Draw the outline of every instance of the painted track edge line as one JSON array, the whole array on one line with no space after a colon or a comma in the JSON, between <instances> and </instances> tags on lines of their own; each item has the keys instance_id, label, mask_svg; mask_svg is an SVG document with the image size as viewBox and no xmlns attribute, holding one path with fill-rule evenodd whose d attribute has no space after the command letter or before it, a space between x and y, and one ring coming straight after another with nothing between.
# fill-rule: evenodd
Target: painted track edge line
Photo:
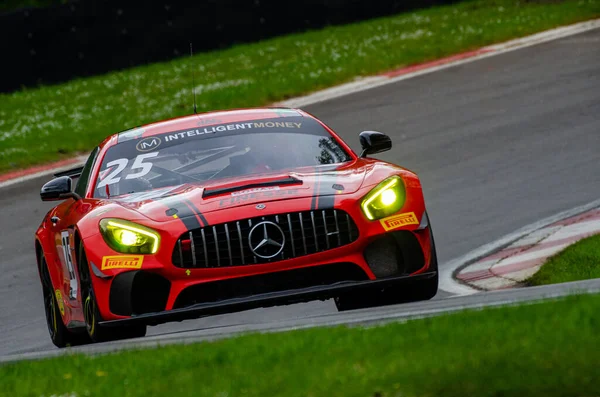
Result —
<instances>
[{"instance_id":1,"label":"painted track edge line","mask_svg":"<svg viewBox=\"0 0 600 397\"><path fill-rule=\"evenodd\" d=\"M50 175L54 173L63 171L77 167L82 166L87 158L87 154L82 156L76 156L72 162L68 162L62 161L50 163L45 165L32 167L30 170L34 170L38 169L41 170L37 172L27 173L27 169L23 170L23 175L13 178L0 181L0 189L6 187L38 178ZM62 164L59 166L56 164Z\"/></svg>"},{"instance_id":2,"label":"painted track edge line","mask_svg":"<svg viewBox=\"0 0 600 397\"><path fill-rule=\"evenodd\" d=\"M401 68L384 72L378 75L366 76L351 82L288 100L277 102L279 106L299 107L311 105L393 83L476 61L485 58L498 55L581 33L595 29L600 28L600 18L548 30L512 40L475 49L461 53L454 54L447 57ZM417 69L419 65L426 66L427 64L439 62L444 60L448 62L392 77L388 77L385 75L398 73L405 69ZM462 54L474 53L473 55L457 60L450 60Z\"/></svg>"},{"instance_id":3,"label":"painted track edge line","mask_svg":"<svg viewBox=\"0 0 600 397\"><path fill-rule=\"evenodd\" d=\"M548 286L532 287L528 290L548 290L548 292L534 296L526 296L506 297L495 301L486 300L469 303L464 303L449 307L416 309L405 312L393 312L380 315L362 316L345 319L339 318L323 323L317 321L305 324L289 325L285 324L264 329L259 327L240 330L234 330L227 333L213 333L206 335L192 335L181 338L176 338L144 340L144 338L119 341L105 349L102 344L96 345L87 345L73 348L45 350L0 356L0 366L22 360L34 360L47 359L61 356L86 355L100 355L132 350L154 348L172 345L183 345L193 343L206 342L238 336L250 333L258 333L263 334L307 329L321 327L344 326L364 326L379 325L394 322L405 322L418 319L459 312L465 310L480 310L486 308L508 307L514 305L535 304L545 300L561 299L570 295L583 294L595 294L600 293L600 284L598 279L593 279ZM505 294L506 290L489 292L483 296L491 297L500 294ZM158 336L151 336L146 338L155 338ZM558 286L558 290L552 290Z\"/></svg>"},{"instance_id":4,"label":"painted track edge line","mask_svg":"<svg viewBox=\"0 0 600 397\"><path fill-rule=\"evenodd\" d=\"M301 107L322 102L408 79L497 55L516 50L600 28L600 18L569 25L563 26L505 42L451 55L447 57L415 65L410 65L394 70L387 71L380 74L362 77L357 77L354 81L336 86L295 98L272 104L276 106ZM36 166L29 169L44 168L39 172L27 174L28 169L23 170L25 175L6 180L0 179L0 189L16 184L49 175L55 172L83 165L86 156L77 156L78 162L64 167L54 168L56 163L51 163L46 165ZM409 73L403 73L394 77L388 77L389 74L397 74L410 69L416 70ZM459 56L471 53L474 55L461 58ZM434 63L436 66L427 66Z\"/></svg>"},{"instance_id":5,"label":"painted track edge line","mask_svg":"<svg viewBox=\"0 0 600 397\"><path fill-rule=\"evenodd\" d=\"M484 291L469 286L462 282L456 279L456 275L465 267L482 258L509 245L515 241L537 230L562 220L596 208L600 206L600 199L591 202L559 213L525 226L494 241L481 246L474 250L460 257L453 259L442 266L444 271L440 271L440 284L439 289L457 295L468 295Z\"/></svg>"}]
</instances>

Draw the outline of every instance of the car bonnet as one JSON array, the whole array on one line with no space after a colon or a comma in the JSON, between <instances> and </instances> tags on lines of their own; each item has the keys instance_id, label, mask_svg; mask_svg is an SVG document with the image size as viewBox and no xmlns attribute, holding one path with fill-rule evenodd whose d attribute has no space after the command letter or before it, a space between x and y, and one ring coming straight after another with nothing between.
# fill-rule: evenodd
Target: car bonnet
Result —
<instances>
[{"instance_id":1,"label":"car bonnet","mask_svg":"<svg viewBox=\"0 0 600 397\"><path fill-rule=\"evenodd\" d=\"M304 172L293 172L287 173L282 177L298 179L297 183L276 185L268 182L275 180L281 180L281 176L274 178L273 176L234 181L227 184L196 185L188 184L151 190L146 192L135 193L113 199L118 203L141 214L150 219L160 222L172 220L174 215L178 217L194 216L199 213L206 214L211 212L231 209L243 205L267 203L274 201L324 196L350 194L354 193L362 186L366 172L364 167L349 168L326 171ZM225 187L240 187L222 194L210 195L204 193L209 191ZM263 187L260 182L266 182Z\"/></svg>"}]
</instances>

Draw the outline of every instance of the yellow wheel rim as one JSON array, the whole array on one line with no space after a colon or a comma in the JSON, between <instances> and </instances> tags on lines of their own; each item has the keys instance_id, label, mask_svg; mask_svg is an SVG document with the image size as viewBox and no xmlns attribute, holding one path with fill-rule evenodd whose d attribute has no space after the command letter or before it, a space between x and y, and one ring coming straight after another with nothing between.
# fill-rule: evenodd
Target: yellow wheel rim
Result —
<instances>
[{"instance_id":1,"label":"yellow wheel rim","mask_svg":"<svg viewBox=\"0 0 600 397\"><path fill-rule=\"evenodd\" d=\"M88 327L88 331L90 335L93 335L95 330L95 308L93 303L91 299L91 295L88 295L85 301L84 307L84 311L87 315L86 316L86 320Z\"/></svg>"},{"instance_id":2,"label":"yellow wheel rim","mask_svg":"<svg viewBox=\"0 0 600 397\"><path fill-rule=\"evenodd\" d=\"M57 331L57 317L56 308L54 304L52 304L52 319L54 332L56 335ZM54 300L54 297L53 298Z\"/></svg>"}]
</instances>

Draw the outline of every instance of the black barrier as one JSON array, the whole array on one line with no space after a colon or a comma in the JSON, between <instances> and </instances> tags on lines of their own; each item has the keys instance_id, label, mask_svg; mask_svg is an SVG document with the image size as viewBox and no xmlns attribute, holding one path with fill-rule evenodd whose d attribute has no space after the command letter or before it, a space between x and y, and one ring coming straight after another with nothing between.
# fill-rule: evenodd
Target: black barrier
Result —
<instances>
[{"instance_id":1,"label":"black barrier","mask_svg":"<svg viewBox=\"0 0 600 397\"><path fill-rule=\"evenodd\" d=\"M83 0L45 8L23 9L0 15L0 50L3 58L0 91L7 92L27 86L60 82L76 77L98 74L117 69L169 59L187 54L189 42L193 41L195 52L201 52L230 46L237 43L256 41L274 36L332 25L353 22L439 4L453 3L458 0L304 0L296 2L281 0L213 0L197 1L183 0L161 1L135 0Z\"/></svg>"}]
</instances>

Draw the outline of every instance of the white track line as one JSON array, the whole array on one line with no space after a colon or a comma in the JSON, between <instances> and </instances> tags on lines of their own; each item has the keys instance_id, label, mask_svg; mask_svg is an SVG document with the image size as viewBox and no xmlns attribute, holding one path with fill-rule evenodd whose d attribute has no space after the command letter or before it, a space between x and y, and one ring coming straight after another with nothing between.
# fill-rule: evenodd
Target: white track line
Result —
<instances>
[{"instance_id":1,"label":"white track line","mask_svg":"<svg viewBox=\"0 0 600 397\"><path fill-rule=\"evenodd\" d=\"M556 222L596 208L600 206L600 199L589 203L557 214L528 225L493 242L484 245L474 250L443 265L440 274L440 289L453 294L460 295L466 295L475 293L480 291L470 287L454 279L454 274L462 267L488 255L537 230Z\"/></svg>"},{"instance_id":2,"label":"white track line","mask_svg":"<svg viewBox=\"0 0 600 397\"><path fill-rule=\"evenodd\" d=\"M481 49L491 51L486 53L436 66L391 78L384 75L367 77L356 81L320 91L304 96L283 101L278 103L278 105L290 107L301 107L368 90L374 88L442 70L452 67L468 63L535 45L589 31L600 27L600 19L596 19L589 21L583 22L563 27L556 28L532 35L498 44L485 47Z\"/></svg>"},{"instance_id":3,"label":"white track line","mask_svg":"<svg viewBox=\"0 0 600 397\"><path fill-rule=\"evenodd\" d=\"M45 170L32 174L26 175L5 181L0 183L0 189L6 187L16 184L39 178L70 169L82 166L87 158L89 156L85 155L83 156L79 156L76 158L78 162L63 166L52 169Z\"/></svg>"},{"instance_id":4,"label":"white track line","mask_svg":"<svg viewBox=\"0 0 600 397\"><path fill-rule=\"evenodd\" d=\"M600 19L596 19L550 30L521 38L482 48L491 52L443 64L392 78L383 75L358 78L355 81L312 93L308 95L290 99L274 104L278 106L297 107L306 106L368 90L377 87L398 82L426 74L446 69L454 66L461 65L489 57L558 39L592 30L600 27ZM47 170L6 181L0 183L0 189L9 186L41 177L50 175L53 173L82 165L87 156L79 156L80 163L51 170Z\"/></svg>"},{"instance_id":5,"label":"white track line","mask_svg":"<svg viewBox=\"0 0 600 397\"><path fill-rule=\"evenodd\" d=\"M464 64L516 50L589 31L600 27L600 19L588 21L546 31L484 48L491 52L410 73L392 78L384 76L371 76L356 81L313 93L308 95L280 102L276 105L292 107L302 107L368 90L377 87L390 84ZM440 275L440 289L458 295L472 294L479 291L453 280L453 273L460 267L467 263L484 256L542 227L593 208L600 206L600 200L556 215L527 226L496 241L485 245L465 255L455 259L443 266L443 271ZM0 188L52 174L60 169L43 171L0 183ZM78 165L74 164L63 168L67 169Z\"/></svg>"},{"instance_id":6,"label":"white track line","mask_svg":"<svg viewBox=\"0 0 600 397\"><path fill-rule=\"evenodd\" d=\"M0 365L21 360L33 360L78 354L97 355L134 349L145 349L177 344L187 344L228 338L250 333L271 333L323 327L340 326L344 325L365 327L393 322L401 322L469 309L476 310L492 307L532 304L543 300L559 299L567 295L600 293L600 284L598 279L528 288L529 295L514 294L506 295L506 291L493 291L474 301L461 301L461 297L454 297L447 300L451 305L440 307L410 307L400 310L393 306L383 308L358 310L353 313L338 313L331 316L319 316L270 322L243 326L236 325L217 327L205 334L197 334L197 330L170 333L142 338L132 339L92 345L28 352L0 356ZM430 302L425 305L435 304ZM495 298L501 296L500 300Z\"/></svg>"}]
</instances>

